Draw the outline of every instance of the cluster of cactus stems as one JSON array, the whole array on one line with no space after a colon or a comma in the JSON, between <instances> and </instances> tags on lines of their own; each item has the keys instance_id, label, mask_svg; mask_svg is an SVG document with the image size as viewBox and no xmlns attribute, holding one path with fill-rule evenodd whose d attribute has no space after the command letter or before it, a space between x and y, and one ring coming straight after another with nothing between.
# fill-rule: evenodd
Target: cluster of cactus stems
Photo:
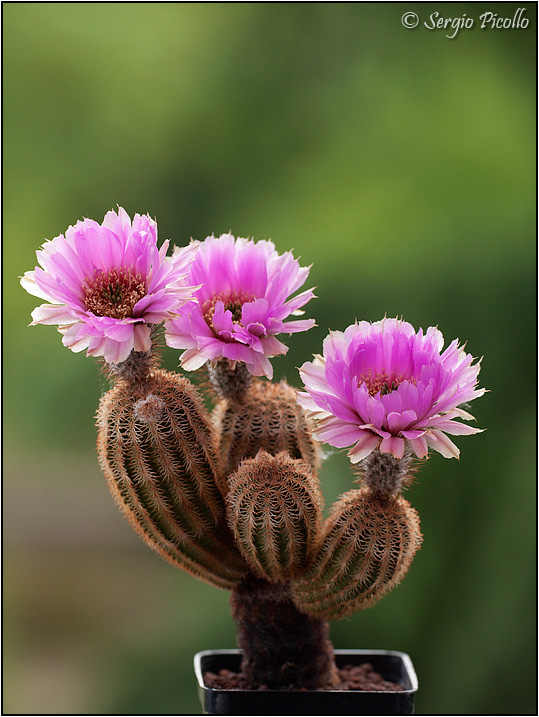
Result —
<instances>
[{"instance_id":1,"label":"cluster of cactus stems","mask_svg":"<svg viewBox=\"0 0 539 717\"><path fill-rule=\"evenodd\" d=\"M288 348L276 337L311 329L315 319L297 319L314 290L299 291L310 272L288 252L279 254L270 240L256 242L226 234L178 248L167 258L168 239L157 249L157 223L147 215L130 217L121 206L105 215L102 225L86 218L44 245L36 254L39 265L20 278L28 293L48 301L32 311L32 324L56 324L66 347L102 359L113 385L100 402L97 416L99 461L115 501L138 535L168 562L207 583L231 592L231 607L242 655L243 684L250 689L332 688L339 680L329 636L329 620L343 618L376 602L401 581L422 541L418 516L401 493L410 484L414 458L424 460L431 448L449 459L460 454L448 435L470 435L481 430L460 422L474 418L463 408L486 391L477 387L479 364L455 340L442 352L444 337L436 327L416 330L406 321L386 317L378 322L357 321L342 332L329 332L321 354L298 369L306 390L298 392L284 381L272 383L273 369L269 359L284 354ZM357 486L343 494L325 515L318 475L323 453L315 437L347 452L352 464L358 467ZM162 334L168 347L182 350L180 361L184 370L206 372L196 388L183 374L163 370L157 355Z\"/></svg>"},{"instance_id":2,"label":"cluster of cactus stems","mask_svg":"<svg viewBox=\"0 0 539 717\"><path fill-rule=\"evenodd\" d=\"M264 684L273 689L330 687L338 681L327 622L373 604L402 580L421 542L418 515L400 493L410 480L411 455L398 459L376 450L362 462L358 487L341 496L325 519L318 475L321 459L320 447L290 385L252 377L242 363L231 365L226 359L207 366L206 397L184 376L163 370L151 350L145 353L133 351L127 361L109 366L113 388L102 397L97 416L99 461L114 499L140 537L166 560L209 584L231 591L232 615L237 625L243 676L248 689ZM213 402L212 412L205 408L210 398Z\"/></svg>"}]
</instances>

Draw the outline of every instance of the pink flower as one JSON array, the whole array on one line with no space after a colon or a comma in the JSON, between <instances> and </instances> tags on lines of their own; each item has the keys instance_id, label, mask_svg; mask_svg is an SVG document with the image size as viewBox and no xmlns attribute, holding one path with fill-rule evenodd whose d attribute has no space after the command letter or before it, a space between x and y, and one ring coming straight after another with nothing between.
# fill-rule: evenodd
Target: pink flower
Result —
<instances>
[{"instance_id":1,"label":"pink flower","mask_svg":"<svg viewBox=\"0 0 539 717\"><path fill-rule=\"evenodd\" d=\"M63 344L76 352L86 349L88 356L103 356L107 363L119 363L127 359L132 350L144 352L151 348L151 325L160 323L176 312L192 297L193 287L188 287L182 280L194 255L196 247L188 247L173 259L167 259L168 239L157 249L157 224L147 215L135 215L132 223L124 209L119 208L117 213L113 211L107 213L102 224L86 218L67 229L66 233L44 243L36 255L40 266L21 277L21 285L30 293L48 301L32 312L32 324L56 324L63 335Z\"/></svg>"},{"instance_id":2,"label":"pink flower","mask_svg":"<svg viewBox=\"0 0 539 717\"><path fill-rule=\"evenodd\" d=\"M477 433L479 429L473 428L455 419L474 419L460 406L484 394L485 390L476 388L480 365L454 341L442 352L444 338L438 329L430 327L424 335L421 328L417 333L410 324L400 320L386 318L376 323L360 322L348 327L344 332L331 332L324 342L322 356L317 356L313 362L306 362L300 370L307 393L299 392L298 400L316 421L315 438L340 448L351 446L348 454L352 463L358 463L375 449L402 459L407 446L420 458L425 458L430 447L446 457L459 457L459 451L446 434L461 435Z\"/></svg>"},{"instance_id":3,"label":"pink flower","mask_svg":"<svg viewBox=\"0 0 539 717\"><path fill-rule=\"evenodd\" d=\"M226 234L218 238L211 236L203 242L195 242L199 249L185 281L201 286L194 295L199 302L190 305L182 315L166 322L166 341L169 346L185 350L181 357L182 367L187 370L196 370L208 361L213 362L225 357L233 365L237 362L244 362L252 375L265 375L271 379L272 369L269 357L285 354L288 348L276 338L277 334L304 331L314 326L314 320L283 321L290 316L304 313L299 311L315 294L308 290L288 299L306 280L310 267L302 268L289 251L280 256L271 241L256 242ZM179 250L180 255L186 250Z\"/></svg>"}]
</instances>

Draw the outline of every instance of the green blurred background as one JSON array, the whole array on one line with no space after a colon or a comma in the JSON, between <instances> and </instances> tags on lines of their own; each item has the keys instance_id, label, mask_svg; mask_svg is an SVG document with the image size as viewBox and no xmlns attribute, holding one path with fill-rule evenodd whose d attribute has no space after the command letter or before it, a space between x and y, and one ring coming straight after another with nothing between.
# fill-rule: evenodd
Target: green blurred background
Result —
<instances>
[{"instance_id":1,"label":"green blurred background","mask_svg":"<svg viewBox=\"0 0 539 717\"><path fill-rule=\"evenodd\" d=\"M107 384L94 361L65 349L54 327L26 327L37 300L22 291L17 278L35 265L35 250L84 216L99 220L119 203L131 214L147 212L158 219L160 238L183 244L215 232L273 239L280 251L293 248L304 264L313 264L310 279L320 297L306 308L318 327L288 340L289 354L274 361L275 374L299 386L297 367L318 351L329 328L341 330L355 320L401 315L417 327L438 324L448 342L458 336L475 356L484 356L480 383L492 391L471 407L485 433L458 439L461 462L432 455L408 496L421 515L425 542L403 584L374 608L332 625L334 646L395 649L410 653L420 678L417 713L496 714L536 713L536 555L535 510L536 388L535 121L536 3L525 5L528 29L480 30L478 16L486 10L512 19L517 3L223 3L4 3L4 714L154 714L199 712L191 659L197 650L236 646L227 595L170 567L141 543L114 506L96 462L93 416ZM320 476L328 505L352 484L346 456L336 450L326 461ZM451 39L422 25L432 12L475 19L475 27ZM414 31L401 26L402 13L416 10L422 21ZM177 365L177 353L167 349L164 360L169 369Z\"/></svg>"}]
</instances>

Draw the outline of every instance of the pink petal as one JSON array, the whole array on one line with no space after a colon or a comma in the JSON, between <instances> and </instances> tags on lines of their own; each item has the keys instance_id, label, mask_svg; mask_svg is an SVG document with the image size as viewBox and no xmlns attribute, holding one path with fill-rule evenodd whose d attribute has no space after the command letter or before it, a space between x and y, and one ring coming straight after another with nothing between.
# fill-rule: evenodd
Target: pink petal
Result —
<instances>
[{"instance_id":1,"label":"pink petal","mask_svg":"<svg viewBox=\"0 0 539 717\"><path fill-rule=\"evenodd\" d=\"M30 271L25 273L23 277L20 278L20 282L23 288L29 293L37 297L45 300L50 301L52 297L49 292L44 290L41 286L37 284L35 280L34 271Z\"/></svg>"},{"instance_id":2,"label":"pink petal","mask_svg":"<svg viewBox=\"0 0 539 717\"><path fill-rule=\"evenodd\" d=\"M221 355L224 357L234 361L242 361L249 364L253 359L254 355L248 347L242 344L234 342L226 344L221 344L220 349Z\"/></svg>"},{"instance_id":3,"label":"pink petal","mask_svg":"<svg viewBox=\"0 0 539 717\"><path fill-rule=\"evenodd\" d=\"M282 324L282 332L290 334L300 332L306 331L315 326L316 324L315 319L304 319L306 320L290 321L286 322Z\"/></svg>"},{"instance_id":4,"label":"pink petal","mask_svg":"<svg viewBox=\"0 0 539 717\"><path fill-rule=\"evenodd\" d=\"M412 449L418 458L425 458L428 453L428 443L424 435L422 435L415 438L409 439L409 443Z\"/></svg>"},{"instance_id":5,"label":"pink petal","mask_svg":"<svg viewBox=\"0 0 539 717\"><path fill-rule=\"evenodd\" d=\"M447 458L453 458L451 457L459 458L460 452L456 445L443 433L440 431L432 430L426 434L426 439L429 446Z\"/></svg>"},{"instance_id":6,"label":"pink petal","mask_svg":"<svg viewBox=\"0 0 539 717\"><path fill-rule=\"evenodd\" d=\"M273 367L271 363L265 355L257 354L252 355L250 363L245 363L250 373L255 376L260 376L265 375L270 381L273 377Z\"/></svg>"},{"instance_id":7,"label":"pink petal","mask_svg":"<svg viewBox=\"0 0 539 717\"><path fill-rule=\"evenodd\" d=\"M435 425L436 429L443 431L452 435L471 435L483 432L485 429L480 429L454 421L436 421Z\"/></svg>"},{"instance_id":8,"label":"pink petal","mask_svg":"<svg viewBox=\"0 0 539 717\"><path fill-rule=\"evenodd\" d=\"M67 327L59 327L59 331L63 334L62 344L75 352L79 352L87 348L90 340L90 336L83 334L81 336L79 332L81 324L77 323Z\"/></svg>"},{"instance_id":9,"label":"pink petal","mask_svg":"<svg viewBox=\"0 0 539 717\"><path fill-rule=\"evenodd\" d=\"M352 445L361 439L365 432L360 429L355 425L342 422L332 418L325 422L319 422L315 432L317 439L328 443L339 448L343 448Z\"/></svg>"},{"instance_id":10,"label":"pink petal","mask_svg":"<svg viewBox=\"0 0 539 717\"><path fill-rule=\"evenodd\" d=\"M308 393L304 392L297 391L296 395L298 403L304 408L309 411L318 411L319 407L315 401Z\"/></svg>"},{"instance_id":11,"label":"pink petal","mask_svg":"<svg viewBox=\"0 0 539 717\"><path fill-rule=\"evenodd\" d=\"M49 304L45 304L34 309L31 315L33 320L31 325L44 324L62 325L69 324L79 321L79 319L75 313L64 305L56 306Z\"/></svg>"},{"instance_id":12,"label":"pink petal","mask_svg":"<svg viewBox=\"0 0 539 717\"><path fill-rule=\"evenodd\" d=\"M383 453L389 453L393 454L396 458L400 459L403 457L405 448L405 441L403 438L392 436L388 438L383 438L380 444L379 450Z\"/></svg>"},{"instance_id":13,"label":"pink petal","mask_svg":"<svg viewBox=\"0 0 539 717\"><path fill-rule=\"evenodd\" d=\"M210 360L210 356L205 352L194 349L190 349L181 355L181 365L184 370L189 371L197 370L204 365L206 361Z\"/></svg>"},{"instance_id":14,"label":"pink petal","mask_svg":"<svg viewBox=\"0 0 539 717\"><path fill-rule=\"evenodd\" d=\"M392 412L387 415L387 422L389 430L394 434L395 434L407 428L418 419L415 411L409 409L404 411L401 413Z\"/></svg>"},{"instance_id":15,"label":"pink petal","mask_svg":"<svg viewBox=\"0 0 539 717\"><path fill-rule=\"evenodd\" d=\"M133 337L133 323L127 323L127 320L115 320L113 323L103 322L103 332L106 337L111 339L115 342L128 342L132 343Z\"/></svg>"},{"instance_id":16,"label":"pink petal","mask_svg":"<svg viewBox=\"0 0 539 717\"><path fill-rule=\"evenodd\" d=\"M289 348L275 337L273 336L265 336L262 340L265 355L270 357L287 354Z\"/></svg>"},{"instance_id":17,"label":"pink petal","mask_svg":"<svg viewBox=\"0 0 539 717\"><path fill-rule=\"evenodd\" d=\"M348 451L348 456L352 464L358 463L371 453L378 445L380 438L369 432L365 431L354 447Z\"/></svg>"},{"instance_id":18,"label":"pink petal","mask_svg":"<svg viewBox=\"0 0 539 717\"><path fill-rule=\"evenodd\" d=\"M105 338L105 346L103 352L103 356L106 362L114 364L122 362L126 360L133 349L133 335L131 332L131 341L119 342L118 341Z\"/></svg>"},{"instance_id":19,"label":"pink petal","mask_svg":"<svg viewBox=\"0 0 539 717\"><path fill-rule=\"evenodd\" d=\"M148 326L144 324L136 324L133 329L134 345L134 350L137 351L146 352L150 350L152 346L151 336L151 332Z\"/></svg>"}]
</instances>

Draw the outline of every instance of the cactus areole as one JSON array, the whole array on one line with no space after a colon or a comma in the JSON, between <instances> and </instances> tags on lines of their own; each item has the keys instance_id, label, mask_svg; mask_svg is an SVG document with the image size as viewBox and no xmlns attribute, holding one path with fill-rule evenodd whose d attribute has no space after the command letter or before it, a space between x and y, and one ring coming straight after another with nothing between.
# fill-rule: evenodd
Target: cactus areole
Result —
<instances>
[{"instance_id":1,"label":"cactus areole","mask_svg":"<svg viewBox=\"0 0 539 717\"><path fill-rule=\"evenodd\" d=\"M474 418L462 407L485 391L477 388L478 364L454 342L442 353L443 337L437 328L416 332L410 324L396 319L359 323L327 336L322 354L300 368L305 390L299 392L285 382L273 382L270 359L289 350L276 336L310 329L313 319L290 320L314 296L311 290L296 293L310 273L288 252L279 256L272 242L212 236L166 255L168 241L158 251L156 223L147 216L131 218L121 209L107 214L102 225L86 219L44 245L37 254L40 266L22 276L23 288L49 302L33 310L33 324L56 324L67 348L100 358L112 383L97 412L99 462L115 502L143 541L171 564L212 585L231 592L231 612L238 628L242 686L251 691L262 685L271 690L338 690L343 678L337 668L327 623L373 605L403 579L422 540L418 515L403 496L413 471L432 448L446 457L458 456L458 449L446 436L479 432L458 420ZM319 475L322 454L319 440L348 450L358 485L342 495L325 515ZM163 337L170 347L183 350L182 368L206 372L205 396L182 374L161 369L158 356Z\"/></svg>"}]
</instances>

